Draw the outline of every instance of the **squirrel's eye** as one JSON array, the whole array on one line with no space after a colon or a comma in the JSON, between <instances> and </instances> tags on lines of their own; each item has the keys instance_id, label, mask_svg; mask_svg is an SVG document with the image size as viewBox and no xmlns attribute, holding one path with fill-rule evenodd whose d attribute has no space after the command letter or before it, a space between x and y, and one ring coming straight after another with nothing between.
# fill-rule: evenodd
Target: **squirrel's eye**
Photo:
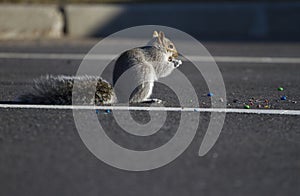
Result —
<instances>
[{"instance_id":1,"label":"squirrel's eye","mask_svg":"<svg viewBox=\"0 0 300 196\"><path fill-rule=\"evenodd\" d=\"M169 44L169 48L172 49L175 47L171 44L170 46Z\"/></svg>"}]
</instances>

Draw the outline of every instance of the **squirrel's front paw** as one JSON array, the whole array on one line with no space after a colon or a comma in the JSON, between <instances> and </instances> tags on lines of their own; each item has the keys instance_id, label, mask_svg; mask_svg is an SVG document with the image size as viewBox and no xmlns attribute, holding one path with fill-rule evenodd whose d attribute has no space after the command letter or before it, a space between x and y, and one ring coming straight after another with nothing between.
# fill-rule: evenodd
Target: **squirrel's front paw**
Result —
<instances>
[{"instance_id":1,"label":"squirrel's front paw","mask_svg":"<svg viewBox=\"0 0 300 196\"><path fill-rule=\"evenodd\" d=\"M174 66L177 68L178 67L182 64L182 61L180 60L173 59Z\"/></svg>"}]
</instances>

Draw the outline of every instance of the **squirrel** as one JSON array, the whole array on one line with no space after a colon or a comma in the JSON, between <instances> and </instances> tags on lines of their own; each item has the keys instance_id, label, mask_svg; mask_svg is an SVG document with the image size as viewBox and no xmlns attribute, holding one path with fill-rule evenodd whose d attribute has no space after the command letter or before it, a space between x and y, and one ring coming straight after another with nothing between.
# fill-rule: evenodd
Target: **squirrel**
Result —
<instances>
[{"instance_id":1,"label":"squirrel","mask_svg":"<svg viewBox=\"0 0 300 196\"><path fill-rule=\"evenodd\" d=\"M162 102L158 99L149 99L153 89L154 83L156 81L160 78L168 76L172 71L182 64L181 60L177 60L178 54L174 44L161 32L154 31L152 39L148 42L148 46L140 47L128 50L121 54L116 61L113 71L113 84L111 84L99 76L69 76L61 75L57 76L47 75L34 80L34 85L30 91L17 97L17 102L25 104L43 104L66 105L72 105L72 93L74 81L77 81L78 87L83 89L96 84L96 90L94 98L91 100L80 100L87 104L104 105L118 103ZM130 68L133 72L135 77L131 77L127 85L136 85L128 100L122 96L124 92L122 88L116 89L115 88L117 81L122 74Z\"/></svg>"}]
</instances>

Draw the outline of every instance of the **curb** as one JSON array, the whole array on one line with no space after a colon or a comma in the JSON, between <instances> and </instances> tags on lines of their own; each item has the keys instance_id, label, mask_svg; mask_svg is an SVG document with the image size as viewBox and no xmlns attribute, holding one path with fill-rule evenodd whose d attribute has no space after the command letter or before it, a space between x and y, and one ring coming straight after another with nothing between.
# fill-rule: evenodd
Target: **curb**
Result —
<instances>
[{"instance_id":1,"label":"curb","mask_svg":"<svg viewBox=\"0 0 300 196\"><path fill-rule=\"evenodd\" d=\"M174 4L101 4L89 5L85 4L75 5L66 5L60 11L57 6L19 5L4 5L0 6L0 39L8 38L51 37L60 37L64 35L75 37L102 37L131 26L142 25L162 25L177 28L186 32L195 37L203 39L224 40L256 39L269 40L300 40L300 3L210 3L206 4L202 3L176 3Z\"/></svg>"},{"instance_id":2,"label":"curb","mask_svg":"<svg viewBox=\"0 0 300 196\"><path fill-rule=\"evenodd\" d=\"M63 34L63 28L64 24L63 21L63 17L61 13L56 6L52 5L45 6L39 5L24 5L16 4L18 5L10 4L2 4L0 7L0 39L27 39L43 37L56 38L60 38Z\"/></svg>"}]
</instances>

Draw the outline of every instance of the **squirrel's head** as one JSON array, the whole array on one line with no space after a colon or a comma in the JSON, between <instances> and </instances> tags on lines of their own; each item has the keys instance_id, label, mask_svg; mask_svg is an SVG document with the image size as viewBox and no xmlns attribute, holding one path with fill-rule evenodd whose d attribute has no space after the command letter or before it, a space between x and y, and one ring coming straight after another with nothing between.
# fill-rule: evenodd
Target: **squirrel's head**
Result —
<instances>
[{"instance_id":1,"label":"squirrel's head","mask_svg":"<svg viewBox=\"0 0 300 196\"><path fill-rule=\"evenodd\" d=\"M177 56L178 58L178 53L176 49L174 44L167 38L165 36L163 32L162 31L156 32L158 31L154 31L153 34L154 41L152 42L156 43L160 44L159 45L164 47L167 51L168 52L172 53L172 57L176 58Z\"/></svg>"}]
</instances>

